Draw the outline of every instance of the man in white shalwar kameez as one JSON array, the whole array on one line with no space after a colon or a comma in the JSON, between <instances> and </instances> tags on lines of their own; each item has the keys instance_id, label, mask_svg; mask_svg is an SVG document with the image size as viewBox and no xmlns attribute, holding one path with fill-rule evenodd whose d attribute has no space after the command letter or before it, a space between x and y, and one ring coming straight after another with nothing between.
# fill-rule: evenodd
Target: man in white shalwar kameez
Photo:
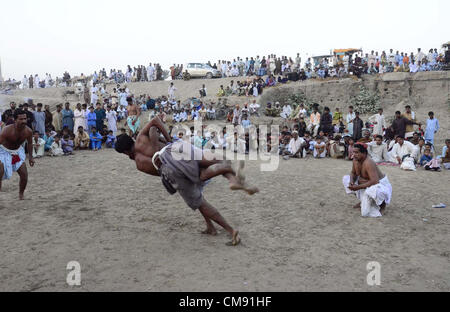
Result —
<instances>
[{"instance_id":1,"label":"man in white shalwar kameez","mask_svg":"<svg viewBox=\"0 0 450 312\"><path fill-rule=\"evenodd\" d=\"M106 118L108 126L108 131L112 131L113 132L113 136L116 136L117 130L117 115L116 111L112 110L110 105L107 106L106 114Z\"/></svg>"},{"instance_id":2,"label":"man in white shalwar kameez","mask_svg":"<svg viewBox=\"0 0 450 312\"><path fill-rule=\"evenodd\" d=\"M354 194L361 202L357 205L353 208L360 208L362 217L381 217L386 205L390 205L392 194L392 187L386 175L383 174L374 162L368 155L368 152L365 144L358 143L354 145L354 157L351 175L343 176L343 183L347 194Z\"/></svg>"},{"instance_id":3,"label":"man in white shalwar kameez","mask_svg":"<svg viewBox=\"0 0 450 312\"><path fill-rule=\"evenodd\" d=\"M288 119L292 112L292 108L289 104L285 104L283 107L283 109L280 115L283 119Z\"/></svg>"},{"instance_id":4,"label":"man in white shalwar kameez","mask_svg":"<svg viewBox=\"0 0 450 312\"><path fill-rule=\"evenodd\" d=\"M369 155L375 163L389 162L393 162L388 152L387 145L387 144L383 142L383 137L380 135L376 135L375 140L375 141L368 143L368 151Z\"/></svg>"},{"instance_id":5,"label":"man in white shalwar kameez","mask_svg":"<svg viewBox=\"0 0 450 312\"><path fill-rule=\"evenodd\" d=\"M89 104L94 105L96 105L98 100L98 94L97 96L98 89L95 83L91 88L91 103Z\"/></svg>"},{"instance_id":6,"label":"man in white shalwar kameez","mask_svg":"<svg viewBox=\"0 0 450 312\"><path fill-rule=\"evenodd\" d=\"M173 83L171 83L168 89L168 94L169 100L174 101L175 99L175 91L177 90Z\"/></svg>"},{"instance_id":7,"label":"man in white shalwar kameez","mask_svg":"<svg viewBox=\"0 0 450 312\"><path fill-rule=\"evenodd\" d=\"M418 151L416 146L409 141L405 141L404 137L399 136L397 139L397 143L394 146L391 152L391 156L395 158L398 162L400 164L400 168L404 170L411 171L416 171L416 167L414 162L416 155Z\"/></svg>"},{"instance_id":8,"label":"man in white shalwar kameez","mask_svg":"<svg viewBox=\"0 0 450 312\"><path fill-rule=\"evenodd\" d=\"M383 109L379 108L378 111L378 113L370 117L369 120L371 122L374 124L373 133L374 137L376 135L383 135L383 132L386 127L385 117L384 117L383 113Z\"/></svg>"}]
</instances>

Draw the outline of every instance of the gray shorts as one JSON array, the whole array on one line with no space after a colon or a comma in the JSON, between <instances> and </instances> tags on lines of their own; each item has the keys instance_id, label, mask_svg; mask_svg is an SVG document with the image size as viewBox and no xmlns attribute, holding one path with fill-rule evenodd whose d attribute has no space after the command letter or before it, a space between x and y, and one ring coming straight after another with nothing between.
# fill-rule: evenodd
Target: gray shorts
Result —
<instances>
[{"instance_id":1,"label":"gray shorts","mask_svg":"<svg viewBox=\"0 0 450 312\"><path fill-rule=\"evenodd\" d=\"M203 201L203 183L200 179L200 169L199 160L187 159L178 160L173 158L172 150L178 150L184 148L190 148L192 153L197 153L200 151L190 144L181 145L181 144L174 143L173 145L168 147L159 157L162 164L160 168L162 176L177 190L188 206L194 210L199 209Z\"/></svg>"}]
</instances>

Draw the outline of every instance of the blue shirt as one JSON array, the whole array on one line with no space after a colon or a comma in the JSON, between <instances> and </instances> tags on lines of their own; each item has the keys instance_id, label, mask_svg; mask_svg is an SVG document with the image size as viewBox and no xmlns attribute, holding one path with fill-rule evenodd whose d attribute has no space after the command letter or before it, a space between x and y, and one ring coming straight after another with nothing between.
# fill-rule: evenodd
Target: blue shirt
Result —
<instances>
[{"instance_id":1,"label":"blue shirt","mask_svg":"<svg viewBox=\"0 0 450 312\"><path fill-rule=\"evenodd\" d=\"M97 120L96 116L97 116L95 112L89 112L87 115L87 122L88 126L96 126L96 118Z\"/></svg>"}]
</instances>

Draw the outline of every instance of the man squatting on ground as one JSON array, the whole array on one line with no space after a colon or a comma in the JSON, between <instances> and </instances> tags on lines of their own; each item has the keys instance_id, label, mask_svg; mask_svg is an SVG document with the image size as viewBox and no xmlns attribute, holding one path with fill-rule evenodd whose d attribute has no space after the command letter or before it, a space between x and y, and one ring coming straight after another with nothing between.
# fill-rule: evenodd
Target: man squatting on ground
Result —
<instances>
[{"instance_id":1,"label":"man squatting on ground","mask_svg":"<svg viewBox=\"0 0 450 312\"><path fill-rule=\"evenodd\" d=\"M383 174L372 159L368 155L367 147L361 143L354 144L354 157L351 175L343 176L343 183L347 194L355 194L361 202L354 208L361 208L361 213L363 217L380 217L386 206L390 204L392 193L392 187L386 175Z\"/></svg>"},{"instance_id":2,"label":"man squatting on ground","mask_svg":"<svg viewBox=\"0 0 450 312\"><path fill-rule=\"evenodd\" d=\"M239 232L231 227L216 209L206 201L203 195L203 187L208 180L221 175L228 179L232 190L243 190L252 195L260 190L256 188L247 186L244 182L245 178L242 173L244 162L239 163L238 173L231 167L231 161L225 161L217 160L210 154L205 157L205 153L212 153L197 148L187 142L181 140L173 143L171 137L159 117L154 117L142 130L135 141L129 136L125 134L119 136L117 140L116 151L128 155L130 159L134 160L139 171L155 176L161 176L162 182L170 194L174 194L177 190L188 206L194 210L198 209L206 220L207 229L201 233L213 235L218 234L212 222L213 220L231 234L232 239L229 245L238 245L240 241ZM182 158L187 152L187 157Z\"/></svg>"}]
</instances>

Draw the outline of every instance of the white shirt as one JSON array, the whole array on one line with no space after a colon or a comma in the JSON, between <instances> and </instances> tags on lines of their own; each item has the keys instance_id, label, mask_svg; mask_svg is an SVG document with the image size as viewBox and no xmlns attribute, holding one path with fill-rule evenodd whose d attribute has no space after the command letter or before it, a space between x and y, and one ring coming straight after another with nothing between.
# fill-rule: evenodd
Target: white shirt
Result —
<instances>
[{"instance_id":1,"label":"white shirt","mask_svg":"<svg viewBox=\"0 0 450 312\"><path fill-rule=\"evenodd\" d=\"M402 146L398 143L395 144L391 152L392 156L394 157L398 157L401 159L406 155L410 153L411 157L415 158L417 151L417 149L415 145L410 142L405 140Z\"/></svg>"},{"instance_id":2,"label":"white shirt","mask_svg":"<svg viewBox=\"0 0 450 312\"><path fill-rule=\"evenodd\" d=\"M296 141L294 138L291 138L291 139L288 146L288 151L293 154L296 154L299 150L301 146L305 141L302 138L298 137Z\"/></svg>"}]
</instances>

